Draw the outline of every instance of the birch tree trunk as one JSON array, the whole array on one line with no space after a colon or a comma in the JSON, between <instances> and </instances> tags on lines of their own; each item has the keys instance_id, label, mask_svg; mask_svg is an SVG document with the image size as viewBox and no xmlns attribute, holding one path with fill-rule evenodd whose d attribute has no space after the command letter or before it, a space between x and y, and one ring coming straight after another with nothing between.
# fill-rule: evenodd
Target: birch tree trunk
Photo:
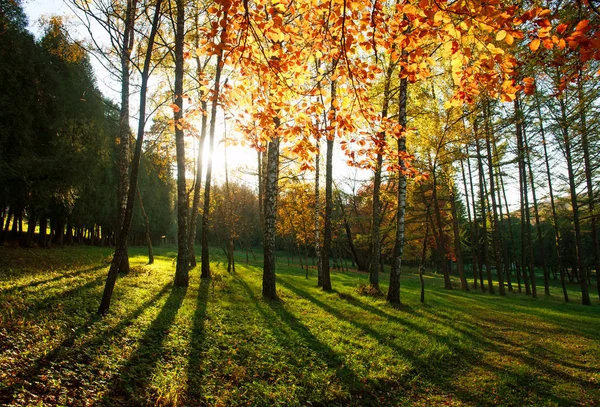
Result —
<instances>
[{"instance_id":1,"label":"birch tree trunk","mask_svg":"<svg viewBox=\"0 0 600 407\"><path fill-rule=\"evenodd\" d=\"M398 189L397 193L396 228L391 271L387 299L392 304L400 304L400 285L401 267L404 245L405 223L406 199L406 176L404 172L406 168L402 154L406 152L406 139L404 135L397 139L398 161ZM403 78L400 83L399 96L399 115L398 122L402 127L401 131L405 132L407 121L406 115L407 97L407 79Z\"/></svg>"},{"instance_id":2,"label":"birch tree trunk","mask_svg":"<svg viewBox=\"0 0 600 407\"><path fill-rule=\"evenodd\" d=\"M188 237L188 215L189 205L186 185L185 166L185 150L183 114L183 92L184 58L185 13L184 0L177 0L176 5L177 11L175 41L175 104L178 108L173 111L174 116L177 164L177 216L178 230L177 234L178 250L175 278L174 282L175 286L186 287L189 285L189 269L188 256L189 252Z\"/></svg>"},{"instance_id":3,"label":"birch tree trunk","mask_svg":"<svg viewBox=\"0 0 600 407\"><path fill-rule=\"evenodd\" d=\"M279 149L280 139L276 135L268 144L268 150L266 180L264 187L265 196L264 197L264 257L263 280L262 293L264 298L273 299L277 299L275 269L275 248L276 226L276 216L279 169ZM276 127L279 128L279 118L275 117Z\"/></svg>"}]
</instances>

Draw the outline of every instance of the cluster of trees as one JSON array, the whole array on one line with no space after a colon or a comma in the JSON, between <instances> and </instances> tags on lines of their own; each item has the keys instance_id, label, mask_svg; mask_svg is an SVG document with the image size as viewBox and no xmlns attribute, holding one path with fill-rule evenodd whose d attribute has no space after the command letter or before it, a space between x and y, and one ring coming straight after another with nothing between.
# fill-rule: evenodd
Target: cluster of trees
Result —
<instances>
[{"instance_id":1,"label":"cluster of trees","mask_svg":"<svg viewBox=\"0 0 600 407\"><path fill-rule=\"evenodd\" d=\"M99 245L114 244L118 209L115 191L117 186L116 143L118 136L118 107L104 97L97 88L88 55L81 45L69 38L66 28L61 18L53 17L44 22L44 33L38 41L26 29L27 21L18 1L0 1L0 175L0 242L12 241L26 247L83 243ZM146 210L154 220L149 230L156 241L169 232L172 218L171 175L162 153L154 149L148 149L144 159L144 175L140 182L141 194L145 195L152 191L152 199L146 200ZM145 232L144 223L140 213L136 213L137 218L132 231L132 239Z\"/></svg>"},{"instance_id":2,"label":"cluster of trees","mask_svg":"<svg viewBox=\"0 0 600 407\"><path fill-rule=\"evenodd\" d=\"M208 244L221 240L232 264L235 242L250 248L261 231L264 254L263 296L276 299L275 254L278 233L297 249L317 254L318 284L331 291L330 260L350 253L358 268L369 272L372 288L379 291L379 274L384 263L391 265L388 301L399 304L401 264L409 257L422 266L431 253L450 290L450 265L455 261L463 290L470 289L465 265L470 265L474 287L503 294L514 285L536 297L535 266L542 266L547 295L550 274L580 282L583 304L591 304L588 289L593 272L600 268L595 209L597 176L596 73L600 46L599 18L591 2L579 2L568 9L555 2L508 3L498 0L363 2L350 1L258 0L73 0L69 3L92 35L99 25L110 37L109 45L91 44L96 55L121 80L121 100L118 110L113 109L113 156L118 164L116 248L99 312L106 313L118 273L127 269L127 250L140 176L140 163L149 148L147 124L153 118L155 133L170 133L174 151L167 161L175 163L178 258L174 284L186 287L196 257L193 244L200 230L202 277L211 277ZM226 180L224 186L212 187L212 164L218 111L224 111L240 142L257 150L258 196ZM350 164L373 173L372 181L352 191L334 186L334 150L344 152ZM135 146L130 127L132 83L139 97ZM300 174L315 170L315 182L302 181ZM196 144L196 156L190 159L186 144ZM520 197L511 197L511 186L517 184ZM210 159L203 163L205 149Z\"/></svg>"}]
</instances>

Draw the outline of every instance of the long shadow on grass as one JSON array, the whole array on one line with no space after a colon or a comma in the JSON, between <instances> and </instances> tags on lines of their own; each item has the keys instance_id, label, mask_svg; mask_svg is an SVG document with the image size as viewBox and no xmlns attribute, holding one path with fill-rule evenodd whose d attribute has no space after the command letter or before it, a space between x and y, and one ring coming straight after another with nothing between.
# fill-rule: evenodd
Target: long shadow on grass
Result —
<instances>
[{"instance_id":1,"label":"long shadow on grass","mask_svg":"<svg viewBox=\"0 0 600 407\"><path fill-rule=\"evenodd\" d=\"M439 342L452 349L453 356L438 361L430 358L423 358L413 351L396 345L392 341L370 326L351 319L333 307L317 299L305 291L288 282L280 280L281 285L298 295L307 299L336 318L347 322L378 342L380 346L386 346L413 365L409 375L421 378L420 383L426 386L427 381L436 388L439 393L449 395L471 405L475 402L474 395L457 387L455 382L460 380L460 376L467 365L466 360L471 358L463 353L469 350L457 346L444 336L433 333L402 319L397 320L398 324L406 325L426 336L433 336ZM397 390L403 387L403 383L397 382L384 383L380 382L368 382L364 384L365 388L371 396L378 390ZM373 308L355 299L354 305L358 307L362 305L368 309ZM376 399L369 400L368 395L364 402L378 404ZM396 319L378 310L378 313L391 319Z\"/></svg>"},{"instance_id":2,"label":"long shadow on grass","mask_svg":"<svg viewBox=\"0 0 600 407\"><path fill-rule=\"evenodd\" d=\"M598 369L591 370L589 366L572 364L553 353L529 340L525 344L510 339L510 335L495 332L494 327L478 335L474 333L472 329L466 329L454 325L455 330L468 337L473 343L477 343L481 351L485 353L492 352L497 352L515 359L528 368L548 374L552 378L567 382L575 383L582 388L594 388L593 383L577 377L556 368L555 366L566 366L590 373L599 373ZM535 390L542 395L551 398L554 402L558 401L568 404L573 404L573 400L567 400L548 391L549 390L541 387ZM519 324L517 320L511 321L510 330L518 332L528 332L533 336L540 336L537 332L531 333L531 326ZM439 310L428 309L426 312L439 317L447 318L446 313ZM451 307L456 314L460 315L465 312L457 307ZM477 326L478 321L472 323ZM540 376L532 372L535 377ZM498 368L492 367L495 371Z\"/></svg>"},{"instance_id":3,"label":"long shadow on grass","mask_svg":"<svg viewBox=\"0 0 600 407\"><path fill-rule=\"evenodd\" d=\"M186 397L187 403L193 405L198 404L202 396L200 392L203 376L201 369L202 365L202 350L206 337L205 326L208 296L209 294L210 280L202 278L200 282L196 304L196 309L194 314L190 342L190 352L187 370L187 376L188 380L187 384Z\"/></svg>"},{"instance_id":4,"label":"long shadow on grass","mask_svg":"<svg viewBox=\"0 0 600 407\"><path fill-rule=\"evenodd\" d=\"M59 363L64 360L68 360L73 363L89 363L91 359L90 353L98 350L101 345L121 333L149 307L165 295L172 284L167 284L155 295L129 314L124 315L116 326L100 332L95 336L75 345L76 341L87 334L101 318L93 311L84 324L72 328L72 333L51 350L31 363L29 367L15 373L16 377L9 386L0 388L0 404L8 404L13 401L14 391L21 387L26 387L30 393L36 394L57 392L61 389L55 389L40 380L46 370L54 363Z\"/></svg>"},{"instance_id":5,"label":"long shadow on grass","mask_svg":"<svg viewBox=\"0 0 600 407\"><path fill-rule=\"evenodd\" d=\"M65 279L76 277L86 273L91 273L98 270L108 267L104 264L88 268L85 268L73 271L68 271L54 277L46 279L38 280L30 283L18 285L14 285L6 289L0 290L0 295L7 295L12 294L18 291L25 289L33 288L45 284L49 284L60 280Z\"/></svg>"},{"instance_id":6,"label":"long shadow on grass","mask_svg":"<svg viewBox=\"0 0 600 407\"><path fill-rule=\"evenodd\" d=\"M302 344L313 352L331 369L335 372L335 376L351 395L355 395L360 392L364 385L354 371L347 367L343 359L330 347L318 339L299 319L286 309L283 303L279 301L266 301L271 311L270 316L267 312L264 307L260 305L263 301L257 298L255 294L243 278L234 273L234 277L237 282L244 290L255 305L258 311L266 322L268 327L284 349L292 349L299 344L292 337L287 330L279 329L271 323L272 316L276 316L301 338ZM326 402L335 404L343 402L347 402L347 400L329 400ZM299 361L295 358L290 358L289 362L298 366ZM308 402L312 402L312 405L317 405L323 401L306 400Z\"/></svg>"},{"instance_id":7,"label":"long shadow on grass","mask_svg":"<svg viewBox=\"0 0 600 407\"><path fill-rule=\"evenodd\" d=\"M103 399L103 403L114 403L121 404L125 402L130 405L143 405L148 404L146 391L151 378L152 373L163 353L164 342L187 292L186 288L173 287L163 307L146 331L144 335L139 341L138 347L124 366L120 369L119 373L110 385L110 390Z\"/></svg>"},{"instance_id":8,"label":"long shadow on grass","mask_svg":"<svg viewBox=\"0 0 600 407\"><path fill-rule=\"evenodd\" d=\"M423 307L413 310L420 315L428 314L441 320L452 321L451 330L460 335L469 342L461 346L454 344L451 337L445 337L426 330L406 320L395 317L386 313L351 296L344 295L343 298L352 304L376 315L394 320L400 324L405 325L426 335L435 337L451 349L455 355L461 355L460 359L465 367L477 366L510 379L512 395L515 400L504 400L503 405L511 402L517 406L522 404L517 396L527 397L527 393L534 385L539 394L549 397L553 402L558 402L562 405L572 403L572 401L559 397L546 391L536 375L525 373L520 373L497 366L493 366L483 361L482 356L489 352L499 352L499 345L487 338L485 330L475 324L469 323L467 318L457 318L457 314L466 314L462 308L445 304L446 309L449 305L455 314L445 311L438 310L432 307ZM461 399L465 401L476 401L482 404L493 401L493 397L487 401L477 400L477 396L460 387L460 380L452 380L448 370L442 375L436 374L435 382L445 389L450 390ZM511 349L502 349L503 354L519 359L527 366L545 365L546 356L539 361L513 350L522 347L516 343L512 343L504 338L504 345L512 345ZM564 381L570 378L563 372L550 368L552 376L561 377Z\"/></svg>"}]
</instances>

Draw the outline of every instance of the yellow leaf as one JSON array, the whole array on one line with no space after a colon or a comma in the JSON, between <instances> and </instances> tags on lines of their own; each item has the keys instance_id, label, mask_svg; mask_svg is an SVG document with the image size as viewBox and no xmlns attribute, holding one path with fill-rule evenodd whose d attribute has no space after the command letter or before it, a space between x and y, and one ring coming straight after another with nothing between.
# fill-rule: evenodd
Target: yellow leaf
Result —
<instances>
[{"instance_id":1,"label":"yellow leaf","mask_svg":"<svg viewBox=\"0 0 600 407\"><path fill-rule=\"evenodd\" d=\"M508 45L512 45L514 42L514 38L511 34L507 34L505 40L505 41Z\"/></svg>"},{"instance_id":2,"label":"yellow leaf","mask_svg":"<svg viewBox=\"0 0 600 407\"><path fill-rule=\"evenodd\" d=\"M507 36L507 32L505 30L501 30L497 33L496 37L496 41L500 41L504 40Z\"/></svg>"}]
</instances>

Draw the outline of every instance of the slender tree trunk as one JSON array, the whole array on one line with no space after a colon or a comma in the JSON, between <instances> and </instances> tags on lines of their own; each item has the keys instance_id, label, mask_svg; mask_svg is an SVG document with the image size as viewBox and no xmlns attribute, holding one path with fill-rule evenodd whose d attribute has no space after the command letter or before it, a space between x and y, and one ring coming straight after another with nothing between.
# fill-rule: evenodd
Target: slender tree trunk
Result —
<instances>
[{"instance_id":1,"label":"slender tree trunk","mask_svg":"<svg viewBox=\"0 0 600 407\"><path fill-rule=\"evenodd\" d=\"M208 236L210 208L210 200L212 169L213 162L212 157L214 149L214 143L216 119L218 100L220 93L220 86L223 52L221 48L217 57L213 97L211 111L209 137L209 157L206 174L204 204L202 220L202 235L201 242L202 246L201 259L201 278L211 278ZM227 21L227 12L222 20ZM227 23L223 28L223 33L226 31Z\"/></svg>"},{"instance_id":2,"label":"slender tree trunk","mask_svg":"<svg viewBox=\"0 0 600 407\"><path fill-rule=\"evenodd\" d=\"M145 234L148 251L148 264L153 264L154 262L152 242L150 232L150 226L149 219L146 212L144 207L140 189L138 186L137 192L140 210L144 220L145 228Z\"/></svg>"},{"instance_id":3,"label":"slender tree trunk","mask_svg":"<svg viewBox=\"0 0 600 407\"><path fill-rule=\"evenodd\" d=\"M504 215L501 192L504 190L502 180L502 171L500 168L495 172L496 182L496 196L499 215L500 239L500 246L502 251L504 272L506 278L508 289L512 292L513 290L511 274L512 266L512 261L509 250L504 231L505 230ZM492 146L492 153L497 157L499 157L495 142ZM509 224L510 226L510 214L508 206L506 208Z\"/></svg>"},{"instance_id":4,"label":"slender tree trunk","mask_svg":"<svg viewBox=\"0 0 600 407\"><path fill-rule=\"evenodd\" d=\"M419 272L420 288L420 302L423 303L425 302L425 286L423 274L424 274L427 246L427 242L429 235L429 225L430 227L429 218L429 211L430 209L428 204L427 208L426 223L425 235L423 241L421 256L418 274Z\"/></svg>"},{"instance_id":5,"label":"slender tree trunk","mask_svg":"<svg viewBox=\"0 0 600 407\"><path fill-rule=\"evenodd\" d=\"M326 186L325 209L324 234L324 238L322 256L322 277L323 283L322 288L326 291L331 291L332 289L330 274L330 260L331 254L332 224L333 194L333 152L335 133L333 129L331 133L327 138L326 147L327 145L326 160ZM330 112L331 115L330 122L334 122L336 113L335 108L333 104L336 98L336 82L332 80L331 87L331 98L332 102Z\"/></svg>"},{"instance_id":6,"label":"slender tree trunk","mask_svg":"<svg viewBox=\"0 0 600 407\"><path fill-rule=\"evenodd\" d=\"M381 132L375 136L376 150L377 151L376 164L374 175L374 182L372 208L371 246L370 277L370 281L371 287L379 291L379 271L381 256L381 239L380 235L381 217L382 212L380 195L381 185L381 179L383 163L382 145L385 141L385 132ZM390 89L391 79L395 66L394 64L390 63L386 73L384 88L382 112L381 113L382 118L387 118L388 112Z\"/></svg>"},{"instance_id":7,"label":"slender tree trunk","mask_svg":"<svg viewBox=\"0 0 600 407\"><path fill-rule=\"evenodd\" d=\"M528 155L526 137L524 130L523 114L518 97L515 101L515 105L517 109L517 132L519 132L522 140L523 154L523 195L525 208L526 228L528 255L529 263L528 261L529 277L532 297L537 299L537 284L535 274L533 243L531 228L530 210L528 188L527 182L528 178L527 172L528 162Z\"/></svg>"},{"instance_id":8,"label":"slender tree trunk","mask_svg":"<svg viewBox=\"0 0 600 407\"><path fill-rule=\"evenodd\" d=\"M223 144L224 148L224 158L225 180L225 190L226 194L225 207L225 212L227 215L227 237L228 241L227 244L227 248L228 266L227 267L228 273L235 272L234 245L233 232L233 213L231 205L232 200L229 182L228 170L227 151L226 141L225 139Z\"/></svg>"},{"instance_id":9,"label":"slender tree trunk","mask_svg":"<svg viewBox=\"0 0 600 407\"><path fill-rule=\"evenodd\" d=\"M487 232L486 202L485 183L485 177L483 165L483 161L479 139L477 136L477 132L475 129L476 139L476 149L478 165L480 197L482 223L483 255L488 285L487 289L490 294L495 294L495 293L489 259L489 248Z\"/></svg>"},{"instance_id":10,"label":"slender tree trunk","mask_svg":"<svg viewBox=\"0 0 600 407\"><path fill-rule=\"evenodd\" d=\"M202 111L201 132L198 142L198 149L196 159L196 165L194 189L193 202L189 218L188 241L188 258L191 269L197 265L195 251L196 232L201 190L203 163L203 149L206 136L207 122L207 103L204 97L204 91L198 89L198 100L201 104ZM195 56L196 67L196 74L198 82L201 83L203 72L203 68L198 55ZM199 15L200 11L197 6L195 16L195 27L199 27ZM195 45L197 49L200 46L198 33L195 37Z\"/></svg>"},{"instance_id":11,"label":"slender tree trunk","mask_svg":"<svg viewBox=\"0 0 600 407\"><path fill-rule=\"evenodd\" d=\"M464 269L463 257L461 244L459 224L459 220L456 205L456 197L453 190L453 186L450 186L451 190L450 202L451 208L454 239L455 252L458 270L461 283L461 289L465 291L469 291L469 288L467 280L465 276Z\"/></svg>"},{"instance_id":12,"label":"slender tree trunk","mask_svg":"<svg viewBox=\"0 0 600 407\"><path fill-rule=\"evenodd\" d=\"M515 99L514 104L518 157L518 161L521 209L520 219L521 221L521 262L526 290L526 294L532 294L531 277L533 275L532 262L532 258L528 263L528 248L529 234L528 215L529 209L528 205L527 176L525 166L525 157L522 133L521 130L521 120L519 102ZM529 267L530 278L527 278L526 267ZM535 284L535 279L533 279L533 284ZM534 298L537 296L534 293Z\"/></svg>"},{"instance_id":13,"label":"slender tree trunk","mask_svg":"<svg viewBox=\"0 0 600 407\"><path fill-rule=\"evenodd\" d=\"M119 115L119 188L118 192L119 208L117 220L119 225L122 225L126 207L129 187L129 174L131 129L129 123L130 114L129 109L130 77L130 63L131 55L134 44L134 38L135 32L134 28L137 8L137 0L127 0L123 36L123 42L121 45L121 103ZM127 274L129 271L129 261L126 248L125 247L126 254L119 269L122 274Z\"/></svg>"},{"instance_id":14,"label":"slender tree trunk","mask_svg":"<svg viewBox=\"0 0 600 407\"><path fill-rule=\"evenodd\" d=\"M573 220L573 224L575 232L576 250L577 266L578 270L582 296L582 305L591 305L591 302L588 289L588 282L584 267L583 256L583 245L580 226L579 211L579 205L577 199L577 192L575 182L575 175L573 167L571 144L568 132L566 113L567 109L564 99L559 98L561 113L561 129L567 165Z\"/></svg>"},{"instance_id":15,"label":"slender tree trunk","mask_svg":"<svg viewBox=\"0 0 600 407\"><path fill-rule=\"evenodd\" d=\"M262 291L263 297L270 299L277 299L275 270L276 266L275 249L277 201L279 169L279 149L280 139L276 133L273 138L268 144L267 170L266 175L264 205L264 216L265 220L264 229L264 258L263 281ZM275 128L279 129L279 118L275 116Z\"/></svg>"},{"instance_id":16,"label":"slender tree trunk","mask_svg":"<svg viewBox=\"0 0 600 407\"><path fill-rule=\"evenodd\" d=\"M584 158L584 165L587 193L587 203L591 221L591 229L594 267L596 272L598 297L600 298L600 248L598 239L597 222L595 211L595 202L593 185L592 170L589 147L587 119L584 92L582 81L583 74L580 69L577 79L578 99L578 113L580 118L581 146Z\"/></svg>"},{"instance_id":17,"label":"slender tree trunk","mask_svg":"<svg viewBox=\"0 0 600 407\"><path fill-rule=\"evenodd\" d=\"M206 135L207 115L203 113L201 135L199 141L198 150L196 160L196 175L194 187L194 194L190 217L190 222L188 234L189 262L191 268L197 266L194 245L195 247L197 223L201 190L203 163L203 148ZM206 101L202 101L202 108L205 113L207 106Z\"/></svg>"},{"instance_id":18,"label":"slender tree trunk","mask_svg":"<svg viewBox=\"0 0 600 407\"><path fill-rule=\"evenodd\" d=\"M473 219L471 215L470 196L467 184L463 160L461 155L460 164L462 177L466 200L468 220L471 231L471 238L470 240L471 244L473 279L473 288L478 289L478 283L477 279L478 273L478 264L479 262L477 252L477 227L475 226L476 218L476 212L473 213ZM470 160L468 149L468 145L466 145L466 159ZM470 163L469 166L469 176L472 182L470 171ZM470 184L472 190L472 183L471 185Z\"/></svg>"},{"instance_id":19,"label":"slender tree trunk","mask_svg":"<svg viewBox=\"0 0 600 407\"><path fill-rule=\"evenodd\" d=\"M506 190L504 184L502 173L500 171L499 175L500 189L501 187L505 207L507 208L507 213L509 226L508 227L509 230L510 246L511 255L507 257L511 263L515 263L518 288L518 292L521 293L522 292L521 279L521 267L520 263L516 257L515 241L514 237L512 217L511 217L507 199Z\"/></svg>"},{"instance_id":20,"label":"slender tree trunk","mask_svg":"<svg viewBox=\"0 0 600 407\"><path fill-rule=\"evenodd\" d=\"M548 184L551 207L555 240L555 248L557 256L557 266L559 270L564 301L569 302L568 292L566 287L565 274L561 252L560 237L560 233L558 225L558 221L551 174L545 134L545 129L543 123L538 95L536 94L535 102L542 140L542 144L544 152L544 157L546 173Z\"/></svg>"},{"instance_id":21,"label":"slender tree trunk","mask_svg":"<svg viewBox=\"0 0 600 407\"><path fill-rule=\"evenodd\" d=\"M383 162L382 154L379 152L376 159L376 167L374 177L374 182L372 206L371 233L371 247L370 264L369 269L370 273L369 280L372 288L379 291L379 276L378 274L381 251L380 244L380 222L381 206L380 199L381 177L381 173Z\"/></svg>"},{"instance_id":22,"label":"slender tree trunk","mask_svg":"<svg viewBox=\"0 0 600 407\"><path fill-rule=\"evenodd\" d=\"M500 248L500 229L497 210L495 184L493 166L493 159L491 151L491 127L489 122L490 118L489 105L489 100L487 100L485 109L486 113L485 121L486 129L486 146L488 162L489 178L490 187L491 207L493 223L493 242L496 268L499 285L499 292L502 297L505 293L504 281L502 267L502 252Z\"/></svg>"},{"instance_id":23,"label":"slender tree trunk","mask_svg":"<svg viewBox=\"0 0 600 407\"><path fill-rule=\"evenodd\" d=\"M401 269L404 245L405 225L406 199L406 194L407 180L404 172L406 168L403 155L406 151L406 139L404 134L397 139L398 161L398 181L396 219L396 225L395 238L392 256L392 267L390 273L390 279L387 297L388 301L393 304L400 304L400 285ZM398 122L401 127L401 131L405 133L407 121L406 115L407 99L407 88L408 82L406 78L402 78L400 83L399 96L399 115Z\"/></svg>"},{"instance_id":24,"label":"slender tree trunk","mask_svg":"<svg viewBox=\"0 0 600 407\"><path fill-rule=\"evenodd\" d=\"M534 179L534 175L532 170L531 159L529 152L529 145L527 135L523 127L523 139L525 154L531 189L534 210L534 214L536 222L536 229L538 242L540 246L540 250L542 265L544 280L544 292L546 297L550 297L549 278L549 274L546 263L546 258L542 233L541 224L538 207L537 198ZM531 246L534 242L530 242Z\"/></svg>"},{"instance_id":25,"label":"slender tree trunk","mask_svg":"<svg viewBox=\"0 0 600 407\"><path fill-rule=\"evenodd\" d=\"M129 188L126 208L119 234L117 242L117 247L111 264L101 302L98 311L99 314L105 314L109 311L110 302L119 270L123 262L123 258L127 256L126 244L132 220L133 208L137 186L137 182L146 118L146 95L155 36L158 28L161 12L161 6L162 0L156 0L155 9L150 34L148 40L146 53L141 77L140 92L140 101L138 133L131 169L129 185L135 187Z\"/></svg>"},{"instance_id":26,"label":"slender tree trunk","mask_svg":"<svg viewBox=\"0 0 600 407\"><path fill-rule=\"evenodd\" d=\"M315 172L315 202L314 219L315 249L317 272L317 285L322 287L322 260L320 236L320 208L321 210L320 201L320 190L319 186L320 182L320 140L317 138L316 143Z\"/></svg>"},{"instance_id":27,"label":"slender tree trunk","mask_svg":"<svg viewBox=\"0 0 600 407\"><path fill-rule=\"evenodd\" d=\"M174 282L175 286L186 287L189 285L189 267L188 256L189 252L188 237L188 214L189 206L186 182L184 126L183 119L183 93L184 59L185 15L185 9L184 0L176 0L177 15L176 22L175 45L175 105L178 107L173 111L174 116L177 164L177 208L178 230L177 234L178 250L175 278Z\"/></svg>"}]
</instances>

